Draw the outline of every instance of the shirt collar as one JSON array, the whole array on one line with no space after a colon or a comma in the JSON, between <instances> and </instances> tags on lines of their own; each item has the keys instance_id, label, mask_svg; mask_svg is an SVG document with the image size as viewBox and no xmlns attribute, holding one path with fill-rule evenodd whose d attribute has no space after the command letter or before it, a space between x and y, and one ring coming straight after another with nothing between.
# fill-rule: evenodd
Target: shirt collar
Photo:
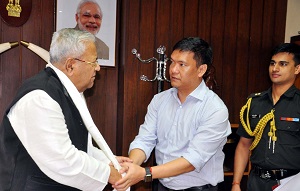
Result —
<instances>
[{"instance_id":1,"label":"shirt collar","mask_svg":"<svg viewBox=\"0 0 300 191\"><path fill-rule=\"evenodd\" d=\"M299 95L299 90L294 86L296 85L292 85L283 95L287 97L294 97L294 96L297 92Z\"/></svg>"},{"instance_id":2,"label":"shirt collar","mask_svg":"<svg viewBox=\"0 0 300 191\"><path fill-rule=\"evenodd\" d=\"M188 100L189 97L193 97L199 100L203 100L205 95L208 90L209 92L209 90L204 81L203 79L202 81L197 87L197 88L192 91L187 97ZM177 97L178 99L178 93L177 95L178 91L177 88L173 88L171 91L173 95Z\"/></svg>"},{"instance_id":3,"label":"shirt collar","mask_svg":"<svg viewBox=\"0 0 300 191\"><path fill-rule=\"evenodd\" d=\"M284 93L282 96L288 97L290 98L294 97L295 94L300 94L300 90L295 87L297 86L293 85L285 92ZM267 90L266 94L267 92L267 94L270 98L272 101L272 87L271 87Z\"/></svg>"}]
</instances>

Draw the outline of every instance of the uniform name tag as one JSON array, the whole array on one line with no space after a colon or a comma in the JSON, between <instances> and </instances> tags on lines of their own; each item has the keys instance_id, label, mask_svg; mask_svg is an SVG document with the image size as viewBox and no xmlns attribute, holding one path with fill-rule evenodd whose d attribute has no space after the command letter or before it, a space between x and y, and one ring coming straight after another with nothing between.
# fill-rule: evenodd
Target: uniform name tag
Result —
<instances>
[{"instance_id":1,"label":"uniform name tag","mask_svg":"<svg viewBox=\"0 0 300 191\"><path fill-rule=\"evenodd\" d=\"M252 114L251 117L252 119L256 118L260 118L262 116L259 114Z\"/></svg>"}]
</instances>

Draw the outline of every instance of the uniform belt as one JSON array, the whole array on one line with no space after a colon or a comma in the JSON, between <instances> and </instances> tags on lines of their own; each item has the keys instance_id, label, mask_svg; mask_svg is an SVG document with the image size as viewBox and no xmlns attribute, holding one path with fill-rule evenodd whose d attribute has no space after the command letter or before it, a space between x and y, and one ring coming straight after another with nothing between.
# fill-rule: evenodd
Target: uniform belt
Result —
<instances>
[{"instance_id":1,"label":"uniform belt","mask_svg":"<svg viewBox=\"0 0 300 191\"><path fill-rule=\"evenodd\" d=\"M165 186L166 190L171 191L200 191L210 188L215 187L210 184L205 184L207 185L192 187L188 188L179 190L171 189L170 189L166 187Z\"/></svg>"},{"instance_id":2,"label":"uniform belt","mask_svg":"<svg viewBox=\"0 0 300 191\"><path fill-rule=\"evenodd\" d=\"M253 169L253 172L261 178L265 179L280 180L290 176L292 176L300 172L298 171L300 170L294 170L282 169L278 169L274 170L264 169L258 166L254 165L252 169Z\"/></svg>"}]
</instances>

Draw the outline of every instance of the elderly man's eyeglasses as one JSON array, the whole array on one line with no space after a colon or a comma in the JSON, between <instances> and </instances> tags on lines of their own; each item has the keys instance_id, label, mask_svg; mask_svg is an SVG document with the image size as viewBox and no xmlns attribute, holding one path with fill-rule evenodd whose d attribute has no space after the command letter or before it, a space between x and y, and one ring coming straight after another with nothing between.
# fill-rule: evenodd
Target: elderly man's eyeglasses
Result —
<instances>
[{"instance_id":1,"label":"elderly man's eyeglasses","mask_svg":"<svg viewBox=\"0 0 300 191\"><path fill-rule=\"evenodd\" d=\"M73 59L81 62L84 62L91 65L92 66L96 68L98 65L98 61L97 60L93 62L91 62L83 60L76 58Z\"/></svg>"}]
</instances>

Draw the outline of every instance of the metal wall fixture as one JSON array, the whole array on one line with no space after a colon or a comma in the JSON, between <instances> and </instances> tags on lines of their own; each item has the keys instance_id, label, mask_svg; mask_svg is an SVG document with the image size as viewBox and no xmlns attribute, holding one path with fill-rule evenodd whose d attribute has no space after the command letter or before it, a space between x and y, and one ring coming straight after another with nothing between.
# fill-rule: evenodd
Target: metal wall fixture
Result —
<instances>
[{"instance_id":1,"label":"metal wall fixture","mask_svg":"<svg viewBox=\"0 0 300 191\"><path fill-rule=\"evenodd\" d=\"M149 79L146 75L142 75L140 76L140 80L148 82L151 82L158 81L158 93L162 91L163 91L163 82L165 81L170 82L170 80L166 78L167 62L169 59L165 54L166 49L165 46L159 46L159 48L157 48L158 58L153 57L145 60L141 58L140 53L138 53L136 49L132 49L132 54L134 54L139 61L147 64L154 61L156 62L156 73L154 78L153 79Z\"/></svg>"}]
</instances>

